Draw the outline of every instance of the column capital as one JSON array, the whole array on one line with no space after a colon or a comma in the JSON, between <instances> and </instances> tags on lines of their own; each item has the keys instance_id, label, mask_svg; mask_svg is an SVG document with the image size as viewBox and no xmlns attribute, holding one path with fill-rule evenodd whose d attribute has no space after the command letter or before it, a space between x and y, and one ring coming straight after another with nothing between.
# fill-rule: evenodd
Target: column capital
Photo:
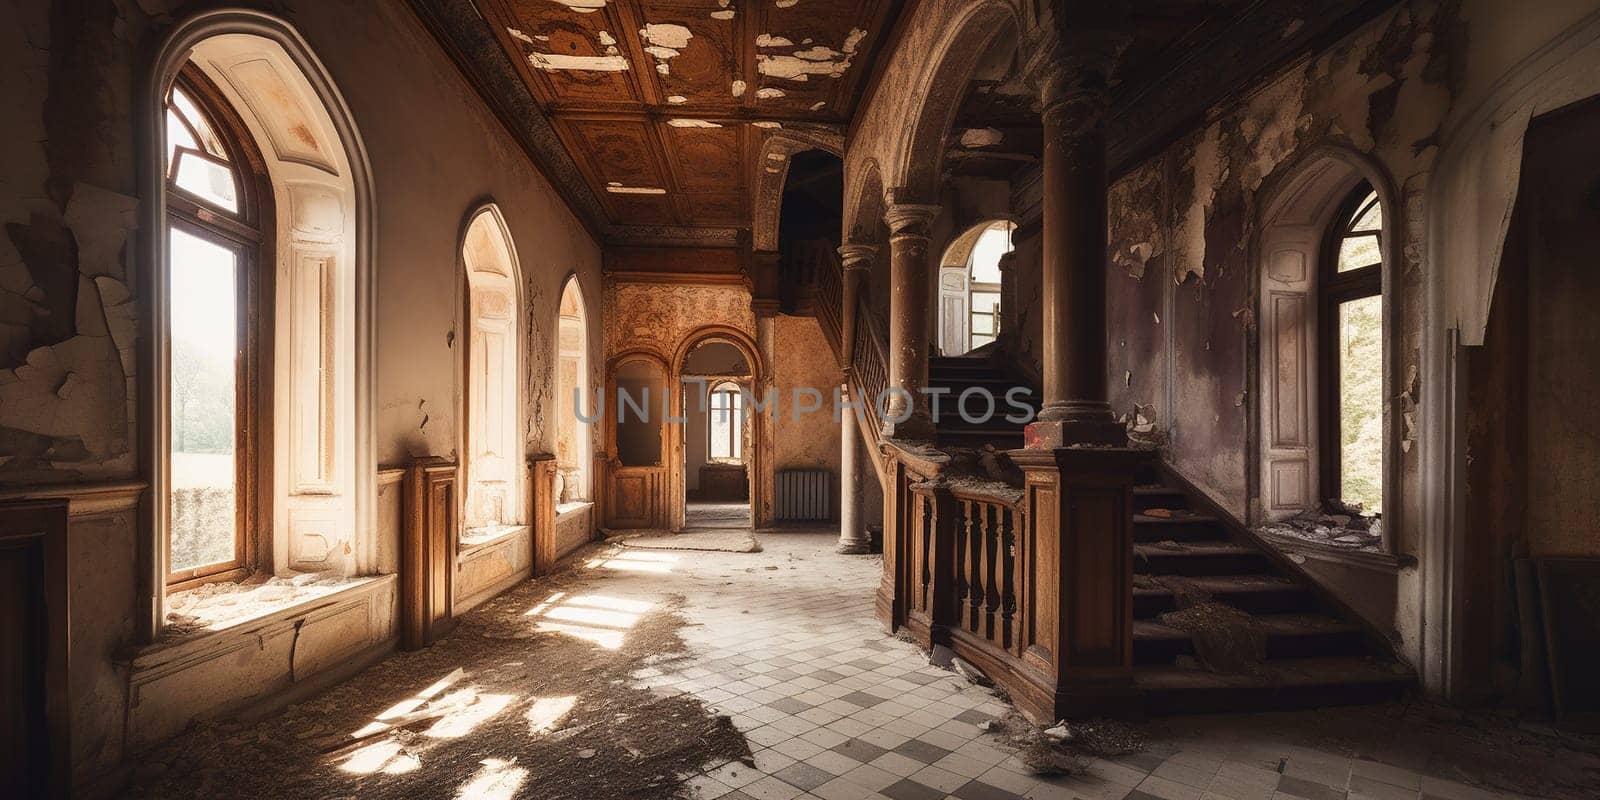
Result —
<instances>
[{"instance_id":1,"label":"column capital","mask_svg":"<svg viewBox=\"0 0 1600 800\"><path fill-rule=\"evenodd\" d=\"M1130 39L1125 32L1108 29L1077 29L1059 33L1054 26L1042 26L1034 39L1027 44L1023 70L1028 83L1038 92L1043 110L1047 113L1062 104L1074 101L1087 104L1103 113L1109 105L1109 81L1117 60Z\"/></svg>"},{"instance_id":2,"label":"column capital","mask_svg":"<svg viewBox=\"0 0 1600 800\"><path fill-rule=\"evenodd\" d=\"M891 190L887 195L888 204L884 213L884 221L889 228L892 236L909 235L927 237L930 233L928 229L932 222L942 210L940 206L932 204L905 202L899 202L897 190Z\"/></svg>"},{"instance_id":3,"label":"column capital","mask_svg":"<svg viewBox=\"0 0 1600 800\"><path fill-rule=\"evenodd\" d=\"M874 263L879 249L876 245L856 244L846 244L838 248L837 252L841 258L842 269L846 271L855 270L870 270Z\"/></svg>"}]
</instances>

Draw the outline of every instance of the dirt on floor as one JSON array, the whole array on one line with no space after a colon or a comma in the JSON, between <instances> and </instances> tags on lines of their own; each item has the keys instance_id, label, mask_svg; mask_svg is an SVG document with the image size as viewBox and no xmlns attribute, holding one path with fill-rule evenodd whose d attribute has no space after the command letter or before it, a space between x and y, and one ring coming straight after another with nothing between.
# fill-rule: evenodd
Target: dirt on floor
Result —
<instances>
[{"instance_id":1,"label":"dirt on floor","mask_svg":"<svg viewBox=\"0 0 1600 800\"><path fill-rule=\"evenodd\" d=\"M673 668L691 657L679 635L681 598L671 597L642 613L615 650L557 631L539 631L529 612L559 592L581 592L587 582L570 573L524 584L464 616L459 630L432 648L387 659L320 696L257 722L223 721L202 724L140 759L130 796L148 798L336 798L353 797L687 798L684 781L700 770L736 759L751 763L751 750L730 721L689 694L666 696L636 686L642 672Z\"/></svg>"}]
</instances>

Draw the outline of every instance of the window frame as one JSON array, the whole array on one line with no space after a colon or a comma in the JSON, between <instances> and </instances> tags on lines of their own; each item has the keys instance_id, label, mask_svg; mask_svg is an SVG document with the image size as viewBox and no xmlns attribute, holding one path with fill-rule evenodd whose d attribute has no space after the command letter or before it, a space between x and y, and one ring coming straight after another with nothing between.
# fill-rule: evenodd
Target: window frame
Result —
<instances>
[{"instance_id":1,"label":"window frame","mask_svg":"<svg viewBox=\"0 0 1600 800\"><path fill-rule=\"evenodd\" d=\"M1325 232L1316 284L1318 375L1318 395L1321 405L1317 427L1320 440L1320 502L1335 499L1343 502L1342 447L1342 425L1340 381L1339 310L1345 303L1383 295L1383 270L1389 209L1383 207L1382 198L1368 182L1362 180L1338 206L1332 222ZM1372 235L1351 231L1371 198L1384 218L1378 232L1378 262L1345 272L1339 272L1339 259L1342 242L1352 237ZM1385 341L1380 347L1387 354L1387 327L1384 323L1382 330ZM1383 509L1364 509L1364 514L1381 516ZM1387 489L1386 475L1379 475L1379 485ZM1381 445L1387 450L1388 443L1386 435ZM1384 366L1379 364L1380 380Z\"/></svg>"},{"instance_id":2,"label":"window frame","mask_svg":"<svg viewBox=\"0 0 1600 800\"><path fill-rule=\"evenodd\" d=\"M741 387L732 382L725 381L714 385L708 394L707 417L707 462L722 464L744 463L743 448L743 434L744 412L742 401ZM727 443L729 456L716 456L716 439L714 435L713 416L720 410L724 410L734 416L728 428L729 433ZM718 409L716 400L719 395L729 396L729 407L725 409Z\"/></svg>"},{"instance_id":3,"label":"window frame","mask_svg":"<svg viewBox=\"0 0 1600 800\"><path fill-rule=\"evenodd\" d=\"M255 569L266 513L261 503L263 476L257 471L262 463L263 403L270 403L270 392L263 386L262 319L271 319L271 280L269 270L273 252L272 224L275 210L265 161L243 121L217 86L192 62L184 65L168 88L162 107L163 126L174 89L182 89L206 117L232 164L239 207L235 213L216 207L180 188L176 182L176 158L168 165L171 146L162 152L166 209L161 235L169 240L174 229L236 253L235 297L238 352L235 371L235 516L234 557L227 561L178 571L172 570L172 499L169 488L161 511L167 518L163 568L167 592L180 591L207 583L240 579ZM168 470L172 469L170 422L166 440L157 444ZM170 364L171 342L169 330L160 331L160 353ZM172 251L168 245L166 273L170 282ZM171 393L170 370L165 391Z\"/></svg>"}]
</instances>

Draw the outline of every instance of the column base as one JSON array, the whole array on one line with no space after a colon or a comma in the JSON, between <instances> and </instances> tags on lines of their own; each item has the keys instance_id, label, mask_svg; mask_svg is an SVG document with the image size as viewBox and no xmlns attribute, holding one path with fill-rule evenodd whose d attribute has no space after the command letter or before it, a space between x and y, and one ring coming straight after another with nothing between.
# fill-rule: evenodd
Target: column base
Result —
<instances>
[{"instance_id":1,"label":"column base","mask_svg":"<svg viewBox=\"0 0 1600 800\"><path fill-rule=\"evenodd\" d=\"M1044 450L1078 446L1103 447L1126 447L1128 442L1125 425L1113 419L1096 420L1082 419L1048 420L1041 419L1027 425L1024 430L1024 448Z\"/></svg>"},{"instance_id":2,"label":"column base","mask_svg":"<svg viewBox=\"0 0 1600 800\"><path fill-rule=\"evenodd\" d=\"M836 554L849 555L866 555L871 553L871 541L866 539L858 540L846 540L842 539L835 548Z\"/></svg>"},{"instance_id":3,"label":"column base","mask_svg":"<svg viewBox=\"0 0 1600 800\"><path fill-rule=\"evenodd\" d=\"M882 438L915 441L931 441L935 438L936 426L926 412L918 410L902 421L886 420L882 421L880 431Z\"/></svg>"}]
</instances>

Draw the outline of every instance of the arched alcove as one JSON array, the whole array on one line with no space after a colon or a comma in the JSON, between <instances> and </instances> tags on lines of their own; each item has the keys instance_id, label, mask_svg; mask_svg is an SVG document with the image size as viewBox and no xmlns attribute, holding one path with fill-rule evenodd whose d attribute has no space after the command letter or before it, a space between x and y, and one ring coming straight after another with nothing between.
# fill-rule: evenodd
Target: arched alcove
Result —
<instances>
[{"instance_id":1,"label":"arched alcove","mask_svg":"<svg viewBox=\"0 0 1600 800\"><path fill-rule=\"evenodd\" d=\"M144 291L149 299L147 359L141 383L149 442L145 467L153 498L144 546L150 568L141 638L154 639L164 623L176 502L187 478L173 469L175 382L190 379L172 360L175 326L193 307L186 287L175 285L198 251L173 233L186 206L199 201L224 240L245 241L249 232L234 223L246 221L219 195L167 186L172 145L186 145L214 170L219 152L194 139L194 130L170 127L169 103L176 103L175 85L237 122L238 132L257 149L258 206L259 263L252 273L236 272L236 286L255 280L255 292L240 291L231 317L252 326L255 347L236 346L239 362L254 362L250 391L238 394L240 410L263 418L237 430L238 476L238 570L201 577L210 580L252 571L326 570L351 575L376 569L378 546L372 524L375 484L372 438L372 207L370 169L350 112L325 70L292 26L264 13L234 10L203 13L176 25L156 54L140 96L143 223Z\"/></svg>"},{"instance_id":2,"label":"arched alcove","mask_svg":"<svg viewBox=\"0 0 1600 800\"><path fill-rule=\"evenodd\" d=\"M464 411L462 461L463 485L463 539L494 535L499 529L525 523L523 448L520 430L521 323L520 276L516 252L498 208L490 204L472 213L463 235L461 256L465 282Z\"/></svg>"},{"instance_id":3,"label":"arched alcove","mask_svg":"<svg viewBox=\"0 0 1600 800\"><path fill-rule=\"evenodd\" d=\"M1391 402L1398 324L1390 290L1394 265L1399 264L1399 234L1390 184L1382 170L1360 155L1327 146L1302 159L1266 196L1257 246L1259 395L1256 494L1252 515L1256 524L1279 522L1342 501L1347 485L1338 476L1359 467L1380 474L1366 475L1360 489L1348 481L1352 498L1379 498L1368 513L1381 516L1383 531L1394 532L1398 476L1395 441L1398 423ZM1359 464L1338 458L1342 444L1377 450ZM1376 441L1357 430L1357 442L1343 442L1347 427L1377 425ZM1358 255L1352 255L1351 232L1364 223ZM1358 422L1345 410L1370 406ZM1384 537L1380 550L1392 553L1393 535ZM1371 316L1371 332L1357 323ZM1341 354L1341 342L1357 350Z\"/></svg>"},{"instance_id":4,"label":"arched alcove","mask_svg":"<svg viewBox=\"0 0 1600 800\"><path fill-rule=\"evenodd\" d=\"M556 500L558 504L582 503L592 498L592 427L580 421L580 417L591 420L598 411L590 381L588 346L588 311L577 276L570 276L564 284L558 308L556 457L560 488Z\"/></svg>"}]
</instances>

